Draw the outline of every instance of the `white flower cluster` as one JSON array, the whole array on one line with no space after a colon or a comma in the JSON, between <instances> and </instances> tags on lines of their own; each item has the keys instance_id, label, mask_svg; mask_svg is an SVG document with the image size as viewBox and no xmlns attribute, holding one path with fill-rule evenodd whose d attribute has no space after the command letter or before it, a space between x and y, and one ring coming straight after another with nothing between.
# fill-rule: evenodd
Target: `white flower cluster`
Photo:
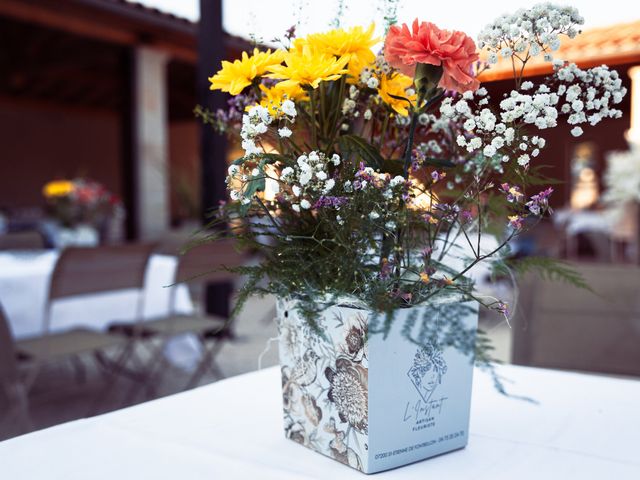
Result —
<instances>
[{"instance_id":1,"label":"white flower cluster","mask_svg":"<svg viewBox=\"0 0 640 480\"><path fill-rule=\"evenodd\" d=\"M258 137L266 132L269 125L273 122L273 118L266 107L257 105L250 108L248 112L243 115L241 132L242 146L247 156L256 154L263 153L263 149L256 144Z\"/></svg>"},{"instance_id":2,"label":"white flower cluster","mask_svg":"<svg viewBox=\"0 0 640 480\"><path fill-rule=\"evenodd\" d=\"M284 195L286 199L291 201L293 210L298 212L302 209L307 210L313 206L312 202L322 195L327 195L332 191L335 186L335 180L329 177L329 165L338 166L341 162L340 156L335 153L332 157L328 157L322 152L311 151L310 153L301 155L297 160L295 166L288 166L282 169L280 176L280 181L289 186L292 195L285 193Z\"/></svg>"},{"instance_id":3,"label":"white flower cluster","mask_svg":"<svg viewBox=\"0 0 640 480\"><path fill-rule=\"evenodd\" d=\"M560 112L567 115L567 123L574 126L570 133L575 136L580 136L583 130L577 125L588 122L592 127L606 118L621 118L622 111L612 106L621 103L627 92L617 71L611 70L605 65L586 70L582 70L573 63L565 65L558 61L554 65L556 70L555 77L561 82L557 89L557 94L560 98Z\"/></svg>"},{"instance_id":4,"label":"white flower cluster","mask_svg":"<svg viewBox=\"0 0 640 480\"><path fill-rule=\"evenodd\" d=\"M627 92L616 71L610 71L607 66L596 67L588 70L582 70L574 64L565 65L561 62L555 62L555 78L561 82L552 89L546 84L541 84L531 94L513 90L500 104L501 120L506 123L521 121L526 124L533 124L539 129L556 127L559 114L567 115L567 123L574 126L570 133L575 136L580 136L584 131L577 125L588 122L592 127L605 118L619 118L623 113L611 106L621 102ZM533 89L533 82L522 82L521 90L527 91Z\"/></svg>"},{"instance_id":5,"label":"white flower cluster","mask_svg":"<svg viewBox=\"0 0 640 480\"><path fill-rule=\"evenodd\" d=\"M377 55L374 65L368 66L361 71L359 80L361 84L373 89L377 88L379 84L379 78L383 75L387 75L391 73L392 69L385 59L383 55Z\"/></svg>"},{"instance_id":6,"label":"white flower cluster","mask_svg":"<svg viewBox=\"0 0 640 480\"><path fill-rule=\"evenodd\" d=\"M264 153L263 149L255 142L259 142L259 136L267 132L269 126L273 123L274 119L268 108L260 105L255 105L249 109L247 113L243 115L240 135L242 139L242 147L245 151L245 156L247 156ZM294 102L288 99L283 101L278 110L279 116L286 121L293 123L297 114ZM284 138L289 137L292 133L288 126L278 129L279 136Z\"/></svg>"},{"instance_id":7,"label":"white flower cluster","mask_svg":"<svg viewBox=\"0 0 640 480\"><path fill-rule=\"evenodd\" d=\"M251 203L251 198L245 196L244 189L247 184L255 178L261 176L261 173L258 168L254 168L250 175L247 175L240 166L233 164L228 167L228 175L225 180L230 196L231 200L235 201L239 201L244 205Z\"/></svg>"},{"instance_id":8,"label":"white flower cluster","mask_svg":"<svg viewBox=\"0 0 640 480\"><path fill-rule=\"evenodd\" d=\"M575 27L584 23L584 19L574 7L560 6L547 2L536 5L529 9L520 9L513 14L504 14L483 29L478 36L478 45L480 49L486 48L489 52L489 63L496 63L499 55L505 58L510 58L517 54L520 58L545 54L545 60L552 60L550 52L558 49L560 45L560 35L565 34L571 38L575 37L580 31Z\"/></svg>"},{"instance_id":9,"label":"white flower cluster","mask_svg":"<svg viewBox=\"0 0 640 480\"><path fill-rule=\"evenodd\" d=\"M534 125L539 129L545 129L557 126L558 112L556 107L560 99L559 95L552 91L544 84L539 87L537 91L530 94L516 90L512 90L508 96L500 102L500 118L502 122L509 123L521 122ZM529 89L530 82L524 82L521 89Z\"/></svg>"},{"instance_id":10,"label":"white flower cluster","mask_svg":"<svg viewBox=\"0 0 640 480\"><path fill-rule=\"evenodd\" d=\"M483 158L491 161L495 170L502 172L501 162L507 163L511 158L516 158L519 165L526 168L532 157L538 156L541 150L545 145L545 139L535 136L521 135L516 122L523 116L524 112L533 109L533 100L517 109L518 115L510 114L505 115L504 109L511 109L511 102L503 103L513 97L506 98L501 104L500 119L486 104L486 90L480 89L474 93L480 99L473 102L474 94L467 92L463 97L456 99L450 97L443 100L440 108L440 112L443 118L461 125L463 132L456 137L457 146L466 149L467 153L481 152ZM542 109L543 115L547 114Z\"/></svg>"},{"instance_id":11,"label":"white flower cluster","mask_svg":"<svg viewBox=\"0 0 640 480\"><path fill-rule=\"evenodd\" d=\"M551 81L536 86L530 81L523 82L519 90L513 90L499 103L499 112L494 112L485 106L487 98L484 91L478 90L475 94L468 92L456 99L450 97L443 100L440 109L442 117L462 125L463 132L457 136L456 144L469 152L482 151L484 157L495 160L497 155L503 163L515 157L519 165L526 168L532 158L538 156L545 143L544 138L522 135L522 126L533 126L540 130L556 127L560 115L565 115L573 136L580 136L584 130L578 125L588 123L592 126L607 118L620 118L622 112L612 106L621 102L627 92L617 72L603 65L584 71L575 65L556 62L554 76ZM493 167L500 171L499 163Z\"/></svg>"}]
</instances>

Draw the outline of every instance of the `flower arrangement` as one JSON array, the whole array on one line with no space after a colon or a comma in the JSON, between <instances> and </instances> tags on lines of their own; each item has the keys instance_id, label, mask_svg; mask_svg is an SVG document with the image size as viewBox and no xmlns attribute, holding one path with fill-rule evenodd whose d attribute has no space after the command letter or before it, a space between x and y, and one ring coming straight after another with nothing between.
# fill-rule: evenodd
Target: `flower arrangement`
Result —
<instances>
[{"instance_id":1,"label":"flower arrangement","mask_svg":"<svg viewBox=\"0 0 640 480\"><path fill-rule=\"evenodd\" d=\"M78 178L71 180L55 180L47 183L43 188L43 196L45 197L50 215L64 227L73 228L80 224L88 224L98 227L115 212L121 203L119 197L110 192L101 183L83 178Z\"/></svg>"},{"instance_id":2,"label":"flower arrangement","mask_svg":"<svg viewBox=\"0 0 640 480\"><path fill-rule=\"evenodd\" d=\"M211 79L211 88L232 94L227 111L196 111L218 131L240 138L245 154L229 167L227 181L231 201L219 206L211 223L226 227L212 237L231 236L264 254L260 264L236 270L248 276L237 306L250 294L270 293L299 300L313 325L313 312L327 304L345 302L380 312L426 303L449 291L508 315L508 306L502 300L478 295L469 273L478 263L491 260L495 266L505 266L509 243L548 213L552 187L545 187L536 158L546 145L544 133L564 121L573 126L572 134L582 134L581 124L595 125L604 118L618 118L622 113L615 108L626 92L617 73L603 66L585 70L556 59L551 76L538 84L523 79L525 64L540 54L550 61L563 36L575 37L583 20L574 8L544 4L501 17L481 33L478 44L463 32L444 30L431 23L415 20L411 25L391 26L385 38L376 37L374 26L338 29L297 38L290 31L280 49L244 54L240 60L225 63ZM477 76L500 56L513 64L515 87L506 97L493 102ZM499 238L496 246L487 250L483 241L487 234ZM377 55L373 50L382 40L385 46Z\"/></svg>"}]
</instances>

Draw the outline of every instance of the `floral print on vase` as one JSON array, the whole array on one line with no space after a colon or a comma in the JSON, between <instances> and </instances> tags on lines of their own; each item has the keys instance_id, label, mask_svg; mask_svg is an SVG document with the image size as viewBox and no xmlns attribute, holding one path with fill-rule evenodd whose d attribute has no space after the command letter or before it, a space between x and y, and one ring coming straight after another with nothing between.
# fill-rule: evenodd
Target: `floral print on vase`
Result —
<instances>
[{"instance_id":1,"label":"floral print on vase","mask_svg":"<svg viewBox=\"0 0 640 480\"><path fill-rule=\"evenodd\" d=\"M278 300L278 319L283 400L286 437L345 464L362 471L363 467L362 459L367 449L368 413L367 317L358 310L349 308L331 307L322 313L317 320L318 324L326 334L319 337L300 317L293 302Z\"/></svg>"}]
</instances>

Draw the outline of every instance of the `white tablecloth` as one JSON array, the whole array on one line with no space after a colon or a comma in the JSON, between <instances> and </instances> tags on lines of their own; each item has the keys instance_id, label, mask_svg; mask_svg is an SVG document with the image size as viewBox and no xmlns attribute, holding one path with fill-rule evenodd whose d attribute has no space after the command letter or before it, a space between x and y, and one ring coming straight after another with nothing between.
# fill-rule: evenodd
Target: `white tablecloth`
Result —
<instances>
[{"instance_id":1,"label":"white tablecloth","mask_svg":"<svg viewBox=\"0 0 640 480\"><path fill-rule=\"evenodd\" d=\"M283 438L279 370L273 367L116 412L47 429L0 443L0 477L8 479L88 480L142 479L237 480L364 479L362 474ZM535 404L502 396L495 391L487 374L475 372L469 444L465 449L377 475L375 479L488 479L492 480L561 479L640 479L640 416L637 409L640 402L640 382L522 367L506 366L500 369L501 374L514 381L510 386L514 393L535 397L539 403Z\"/></svg>"},{"instance_id":2,"label":"white tablecloth","mask_svg":"<svg viewBox=\"0 0 640 480\"><path fill-rule=\"evenodd\" d=\"M19 339L40 335L44 333L43 314L50 279L59 251L25 252L0 252L0 302L4 307L14 338ZM52 310L51 331L61 331L70 327L83 326L96 329L103 329L111 322L121 320L125 321L135 319L135 308L137 296L136 291L121 291L104 294L80 296L55 302ZM152 255L146 273L144 303L144 318L153 318L168 313L171 288L165 288L173 283L177 259L171 256ZM176 294L176 311L189 314L193 308L187 289L184 285L179 285Z\"/></svg>"}]
</instances>

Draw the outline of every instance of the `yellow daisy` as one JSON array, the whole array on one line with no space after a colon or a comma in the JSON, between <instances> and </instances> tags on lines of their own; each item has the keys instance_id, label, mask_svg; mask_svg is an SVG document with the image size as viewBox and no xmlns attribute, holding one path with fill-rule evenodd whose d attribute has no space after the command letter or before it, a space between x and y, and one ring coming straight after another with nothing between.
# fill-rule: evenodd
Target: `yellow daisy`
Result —
<instances>
[{"instance_id":1,"label":"yellow daisy","mask_svg":"<svg viewBox=\"0 0 640 480\"><path fill-rule=\"evenodd\" d=\"M260 105L268 109L271 114L276 117L280 115L279 108L283 101L287 99L292 100L303 100L307 97L306 93L299 85L285 86L281 83L279 83L270 88L260 85L259 87L263 94Z\"/></svg>"},{"instance_id":2,"label":"yellow daisy","mask_svg":"<svg viewBox=\"0 0 640 480\"><path fill-rule=\"evenodd\" d=\"M349 62L347 67L348 73L347 83L351 84L355 84L359 83L361 75L365 68L369 68L373 70L376 62L365 63L361 63L357 61L353 60Z\"/></svg>"},{"instance_id":3,"label":"yellow daisy","mask_svg":"<svg viewBox=\"0 0 640 480\"><path fill-rule=\"evenodd\" d=\"M74 190L74 186L73 182L65 180L60 180L58 181L52 181L46 184L43 188L43 194L46 198L50 198L63 197L70 195Z\"/></svg>"},{"instance_id":4,"label":"yellow daisy","mask_svg":"<svg viewBox=\"0 0 640 480\"><path fill-rule=\"evenodd\" d=\"M285 65L271 65L268 70L272 73L265 76L272 78L283 79L281 83L282 87L289 88L297 85L301 87L310 86L314 89L318 87L321 81L330 81L339 79L341 76L347 73L345 67L348 61L346 57L337 58L332 55L314 50L308 45L303 45L302 47L293 49L285 54L284 61Z\"/></svg>"},{"instance_id":5,"label":"yellow daisy","mask_svg":"<svg viewBox=\"0 0 640 480\"><path fill-rule=\"evenodd\" d=\"M343 29L336 29L323 33L319 33L308 35L306 39L306 43L316 50L340 57L346 57L348 63L354 62L360 66L371 63L375 60L375 55L371 48L379 41L379 37L374 37L375 24L373 22L366 30L361 26L356 26L347 30Z\"/></svg>"},{"instance_id":6,"label":"yellow daisy","mask_svg":"<svg viewBox=\"0 0 640 480\"><path fill-rule=\"evenodd\" d=\"M270 49L265 52L261 52L256 48L250 58L246 52L242 52L242 58L233 62L226 61L222 61L222 68L213 76L208 79L211 83L210 90L220 90L237 96L243 89L251 84L253 80L265 74L270 67L280 64L285 56L285 52L281 50L276 50L272 53Z\"/></svg>"},{"instance_id":7,"label":"yellow daisy","mask_svg":"<svg viewBox=\"0 0 640 480\"><path fill-rule=\"evenodd\" d=\"M299 37L294 39L289 50L290 54L291 53L295 52L301 54L305 46L312 48L308 41L306 37Z\"/></svg>"},{"instance_id":8,"label":"yellow daisy","mask_svg":"<svg viewBox=\"0 0 640 480\"><path fill-rule=\"evenodd\" d=\"M413 79L403 74L398 73L392 76L384 75L381 76L378 92L383 101L399 114L406 117L409 114L408 109L409 105L407 101L392 97L391 95L398 97L408 98L414 104L416 100L415 93L409 96L406 90L413 87Z\"/></svg>"}]
</instances>

